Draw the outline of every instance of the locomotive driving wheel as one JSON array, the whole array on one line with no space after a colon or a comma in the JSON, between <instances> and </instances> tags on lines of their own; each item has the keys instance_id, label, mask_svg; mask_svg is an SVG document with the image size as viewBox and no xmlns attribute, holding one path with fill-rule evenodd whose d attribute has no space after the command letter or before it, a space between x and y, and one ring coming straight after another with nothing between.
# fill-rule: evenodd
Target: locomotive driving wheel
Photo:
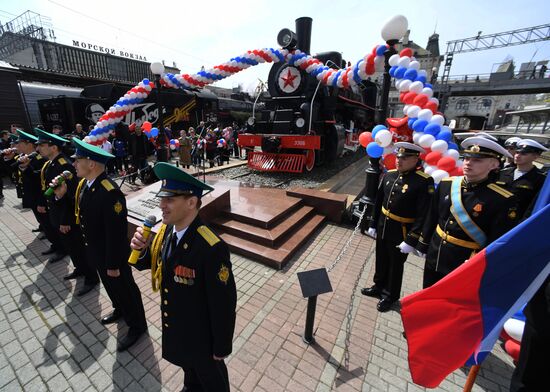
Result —
<instances>
[{"instance_id":1,"label":"locomotive driving wheel","mask_svg":"<svg viewBox=\"0 0 550 392\"><path fill-rule=\"evenodd\" d=\"M307 172L311 172L315 165L315 150L311 149L312 150L306 150L305 168Z\"/></svg>"}]
</instances>

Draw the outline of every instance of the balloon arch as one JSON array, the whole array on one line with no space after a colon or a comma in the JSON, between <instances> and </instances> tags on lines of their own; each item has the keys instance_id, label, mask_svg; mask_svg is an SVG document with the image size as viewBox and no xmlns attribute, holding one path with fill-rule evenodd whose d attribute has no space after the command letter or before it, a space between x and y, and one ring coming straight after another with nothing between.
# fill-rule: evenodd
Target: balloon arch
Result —
<instances>
[{"instance_id":1,"label":"balloon arch","mask_svg":"<svg viewBox=\"0 0 550 392\"><path fill-rule=\"evenodd\" d=\"M444 123L444 117L438 110L439 102L433 95L432 87L427 81L427 72L420 68L420 63L414 58L411 48L406 48L389 58L390 73L400 94L400 101L405 104L403 111L405 121L412 131L412 141L425 149L426 153L421 156L424 161L425 171L433 177L436 183L450 175L460 175L462 163L459 159L458 146L451 142L452 132ZM354 64L342 69L330 68L319 60L297 49L293 50L266 48L249 51L226 62L194 74L176 74L166 73L161 76L160 82L162 86L177 89L190 89L201 88L220 80L224 79L252 66L264 63L273 63L284 62L294 66L317 78L323 85L348 89L359 84L377 71L383 71L386 52L390 49L388 44L374 46L373 50ZM90 144L101 145L122 119L149 96L156 84L144 78L139 84L132 88L112 106L108 109L85 139ZM405 133L395 128L388 129L385 125L378 125L370 132L362 132L359 140L369 156L375 158L382 157L385 165L389 170L395 167L395 158L392 145L394 141L411 141L409 136L404 137ZM157 136L158 130L147 125L144 130L149 137ZM406 23L404 16L398 16L391 19L401 18Z\"/></svg>"}]
</instances>

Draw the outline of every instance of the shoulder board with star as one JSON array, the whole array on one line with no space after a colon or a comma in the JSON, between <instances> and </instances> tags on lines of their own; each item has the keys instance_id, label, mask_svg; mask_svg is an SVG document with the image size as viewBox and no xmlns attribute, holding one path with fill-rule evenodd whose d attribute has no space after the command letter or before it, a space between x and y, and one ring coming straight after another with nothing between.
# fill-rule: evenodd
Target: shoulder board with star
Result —
<instances>
[{"instance_id":1,"label":"shoulder board with star","mask_svg":"<svg viewBox=\"0 0 550 392\"><path fill-rule=\"evenodd\" d=\"M445 178L444 178L440 181L452 181L453 179L453 177L447 177Z\"/></svg>"},{"instance_id":2,"label":"shoulder board with star","mask_svg":"<svg viewBox=\"0 0 550 392\"><path fill-rule=\"evenodd\" d=\"M506 198L513 196L513 193L512 193L497 185L493 183L490 184L486 187Z\"/></svg>"},{"instance_id":3,"label":"shoulder board with star","mask_svg":"<svg viewBox=\"0 0 550 392\"><path fill-rule=\"evenodd\" d=\"M430 175L420 170L417 170L416 173L417 174L424 178L429 178L430 176Z\"/></svg>"},{"instance_id":4,"label":"shoulder board with star","mask_svg":"<svg viewBox=\"0 0 550 392\"><path fill-rule=\"evenodd\" d=\"M398 170L396 169L390 169L392 170L388 170L388 173L392 172L396 172Z\"/></svg>"},{"instance_id":5,"label":"shoulder board with star","mask_svg":"<svg viewBox=\"0 0 550 392\"><path fill-rule=\"evenodd\" d=\"M207 226L203 225L197 228L197 232L208 242L210 246L213 246L220 241L219 237L216 236Z\"/></svg>"},{"instance_id":6,"label":"shoulder board with star","mask_svg":"<svg viewBox=\"0 0 550 392\"><path fill-rule=\"evenodd\" d=\"M101 185L108 191L111 191L115 189L114 185L107 179L105 179L101 181Z\"/></svg>"},{"instance_id":7,"label":"shoulder board with star","mask_svg":"<svg viewBox=\"0 0 550 392\"><path fill-rule=\"evenodd\" d=\"M65 165L68 164L67 160L65 158L61 157L58 160L58 161L61 165Z\"/></svg>"}]
</instances>

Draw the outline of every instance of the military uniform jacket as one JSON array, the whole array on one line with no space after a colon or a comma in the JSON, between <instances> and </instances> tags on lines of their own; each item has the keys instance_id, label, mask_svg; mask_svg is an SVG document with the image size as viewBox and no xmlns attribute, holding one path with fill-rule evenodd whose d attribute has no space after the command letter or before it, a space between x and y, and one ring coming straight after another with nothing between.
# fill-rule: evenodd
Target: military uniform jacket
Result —
<instances>
[{"instance_id":1,"label":"military uniform jacket","mask_svg":"<svg viewBox=\"0 0 550 392\"><path fill-rule=\"evenodd\" d=\"M115 182L108 178L106 174L102 173L93 182L89 188L84 181L77 196L78 202L74 213L78 214L79 221L88 258L100 268L109 269L118 269L126 267L130 251L128 236L128 230L126 200L122 192Z\"/></svg>"},{"instance_id":2,"label":"military uniform jacket","mask_svg":"<svg viewBox=\"0 0 550 392\"><path fill-rule=\"evenodd\" d=\"M536 167L533 167L531 170L514 181L514 175L515 167L503 169L500 173L499 178L496 184L501 186L514 194L518 201L518 213L520 218L524 217L531 204L535 199L538 193L542 187L546 178L545 174Z\"/></svg>"},{"instance_id":3,"label":"military uniform jacket","mask_svg":"<svg viewBox=\"0 0 550 392\"><path fill-rule=\"evenodd\" d=\"M483 248L475 249L457 245L455 239L476 245L474 241L460 226L451 212L451 190L452 178L442 180L435 192L417 247L422 253L427 253L426 266L445 274L449 273L466 261L477 251ZM518 218L517 207L517 201L513 194L507 191L488 180L475 184L467 184L463 178L461 186L461 197L463 206L472 220L485 234L487 238L487 242L484 247L498 238L515 226ZM445 236L453 236L444 240L437 232L438 225Z\"/></svg>"},{"instance_id":4,"label":"military uniform jacket","mask_svg":"<svg viewBox=\"0 0 550 392\"><path fill-rule=\"evenodd\" d=\"M45 198L42 190L40 174L43 167L47 160L40 155L35 155L30 161L25 170L19 169L21 181L23 186L22 193L22 202L24 208L34 208L37 206L46 206Z\"/></svg>"},{"instance_id":5,"label":"military uniform jacket","mask_svg":"<svg viewBox=\"0 0 550 392\"><path fill-rule=\"evenodd\" d=\"M161 252L162 260L161 306L162 316L162 338L163 358L179 366L184 362L192 361L211 360L213 355L223 357L231 354L236 315L236 288L230 260L230 254L226 243L218 237L197 217L187 229L178 244L174 253L170 252L170 244L174 227L167 226ZM147 252L138 263L138 269L150 267L150 252Z\"/></svg>"},{"instance_id":6,"label":"military uniform jacket","mask_svg":"<svg viewBox=\"0 0 550 392\"><path fill-rule=\"evenodd\" d=\"M73 178L66 181L67 185L67 192L61 199L57 199L55 194L49 197L47 197L50 219L53 225L57 228L61 225L76 225L76 219L74 211L74 196L78 179L77 179L75 170L68 158L61 153L52 160L47 163L43 171L45 190L48 189L48 186L55 177L67 170L73 173Z\"/></svg>"},{"instance_id":7,"label":"military uniform jacket","mask_svg":"<svg viewBox=\"0 0 550 392\"><path fill-rule=\"evenodd\" d=\"M419 239L424 221L434 190L433 178L422 171L413 170L402 174L396 170L390 170L384 176L379 187L375 204L373 216L370 226L377 229L377 235L382 239L393 241L398 244L404 241L411 246L415 247Z\"/></svg>"}]
</instances>

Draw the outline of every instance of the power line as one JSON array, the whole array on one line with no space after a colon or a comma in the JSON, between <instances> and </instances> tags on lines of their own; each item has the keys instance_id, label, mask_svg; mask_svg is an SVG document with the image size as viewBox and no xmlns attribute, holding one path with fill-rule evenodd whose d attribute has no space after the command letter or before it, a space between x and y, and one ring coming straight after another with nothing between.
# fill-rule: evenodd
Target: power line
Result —
<instances>
[{"instance_id":1,"label":"power line","mask_svg":"<svg viewBox=\"0 0 550 392\"><path fill-rule=\"evenodd\" d=\"M136 34L134 32L122 29L120 27L112 25L104 21L85 14L61 4L56 2L52 0L47 0L51 3L56 5L69 11L90 19L107 26L117 30L154 44L161 47L171 50L175 52L195 59L203 63L208 62L204 59L189 53L184 52L178 49L173 48L162 43L154 41L147 37Z\"/></svg>"}]
</instances>

